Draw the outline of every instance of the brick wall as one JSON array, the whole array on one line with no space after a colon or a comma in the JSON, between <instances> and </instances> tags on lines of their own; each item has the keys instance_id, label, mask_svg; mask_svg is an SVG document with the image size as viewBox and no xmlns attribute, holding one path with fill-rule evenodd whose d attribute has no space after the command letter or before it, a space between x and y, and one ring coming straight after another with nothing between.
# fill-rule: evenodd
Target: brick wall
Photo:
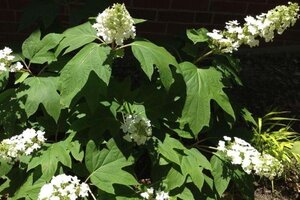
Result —
<instances>
[{"instance_id":1,"label":"brick wall","mask_svg":"<svg viewBox=\"0 0 300 200\"><path fill-rule=\"evenodd\" d=\"M209 29L218 28L223 29L225 21L236 19L241 21L247 14L255 15L268 10L280 4L286 4L288 1L280 0L196 0L120 0L117 2L124 2L127 6L132 16L136 18L144 18L148 20L148 22L138 25L137 29L139 34L156 37L174 35L185 30L187 28L196 28L205 27ZM0 43L17 42L24 40L32 30L30 29L18 31L18 26L22 13L23 8L31 1L29 0L0 0ZM277 37L275 45L288 45L295 44L300 45L300 22L298 22L294 27L290 29L282 36ZM61 13L59 17L66 25L68 21L68 9L61 9ZM77 0L73 7L79 7L83 4L84 0Z\"/></svg>"}]
</instances>

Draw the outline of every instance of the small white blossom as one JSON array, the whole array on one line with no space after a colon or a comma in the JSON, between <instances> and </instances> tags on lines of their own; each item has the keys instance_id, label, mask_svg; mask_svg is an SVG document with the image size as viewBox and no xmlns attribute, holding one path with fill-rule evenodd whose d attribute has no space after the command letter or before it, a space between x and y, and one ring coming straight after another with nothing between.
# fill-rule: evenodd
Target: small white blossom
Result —
<instances>
[{"instance_id":1,"label":"small white blossom","mask_svg":"<svg viewBox=\"0 0 300 200\"><path fill-rule=\"evenodd\" d=\"M159 191L154 191L153 187L149 188L144 192L139 195L144 199L149 200L169 200L170 198L168 193L163 191L157 190Z\"/></svg>"},{"instance_id":2,"label":"small white blossom","mask_svg":"<svg viewBox=\"0 0 300 200\"><path fill-rule=\"evenodd\" d=\"M115 43L118 45L122 45L124 41L125 40L131 38L135 38L135 32L136 30L134 24L133 18L131 17L124 4L117 4L119 3L115 4L110 8L105 9L101 14L100 12L96 19L96 23L92 25L97 31L97 36L102 37L105 43L109 44L111 43Z\"/></svg>"},{"instance_id":3,"label":"small white blossom","mask_svg":"<svg viewBox=\"0 0 300 200\"><path fill-rule=\"evenodd\" d=\"M132 115L127 115L124 122L121 126L122 131L126 134L123 138L128 141L137 143L137 145L141 145L146 143L146 141L150 138L152 134L152 130L150 120L147 119L139 115L134 114Z\"/></svg>"},{"instance_id":4,"label":"small white blossom","mask_svg":"<svg viewBox=\"0 0 300 200\"><path fill-rule=\"evenodd\" d=\"M294 25L299 17L299 6L297 3L293 3L289 2L287 6L278 6L271 10L255 17L251 16L245 16L245 22L241 27L236 20L227 22L226 21L225 31L215 30L206 34L211 38L210 45L213 49L222 53L231 53L237 50L243 44L254 47L259 45L258 37L264 38L265 42L269 42L273 40L275 31L276 33L281 34L288 28Z\"/></svg>"},{"instance_id":5,"label":"small white blossom","mask_svg":"<svg viewBox=\"0 0 300 200\"><path fill-rule=\"evenodd\" d=\"M32 154L33 151L38 150L45 141L44 135L45 133L41 131L40 130L36 131L33 129L27 129L22 132L22 134L14 136L8 139L4 139L0 144L0 157L10 162L11 162L18 160L23 154L28 155Z\"/></svg>"},{"instance_id":6,"label":"small white blossom","mask_svg":"<svg viewBox=\"0 0 300 200\"><path fill-rule=\"evenodd\" d=\"M85 183L80 183L79 179L75 176L71 176L63 174L60 174L60 175L53 177L49 184L45 184L41 189L38 198L38 200L46 200L59 199L57 200L64 199L75 200L81 197L88 197L89 186Z\"/></svg>"},{"instance_id":7,"label":"small white blossom","mask_svg":"<svg viewBox=\"0 0 300 200\"><path fill-rule=\"evenodd\" d=\"M221 140L219 141L217 149L218 150L224 153L226 157L230 160L232 164L236 165L240 165L244 171L248 174L253 173L257 175L262 177L266 177L272 181L276 176L280 176L283 170L283 166L277 159L272 156L268 154L262 154L259 152L247 142L239 138L235 137L233 141L230 137L224 136L225 141Z\"/></svg>"},{"instance_id":8,"label":"small white blossom","mask_svg":"<svg viewBox=\"0 0 300 200\"><path fill-rule=\"evenodd\" d=\"M0 50L0 72L2 71L6 71L15 72L20 70L24 67L23 66L20 62L18 62L14 64L13 65L13 61L15 57L16 56L10 55L12 52L12 50L10 48L6 47L4 49Z\"/></svg>"},{"instance_id":9,"label":"small white blossom","mask_svg":"<svg viewBox=\"0 0 300 200\"><path fill-rule=\"evenodd\" d=\"M169 194L163 191L160 191L156 193L156 195L155 200L169 200L170 199Z\"/></svg>"}]
</instances>

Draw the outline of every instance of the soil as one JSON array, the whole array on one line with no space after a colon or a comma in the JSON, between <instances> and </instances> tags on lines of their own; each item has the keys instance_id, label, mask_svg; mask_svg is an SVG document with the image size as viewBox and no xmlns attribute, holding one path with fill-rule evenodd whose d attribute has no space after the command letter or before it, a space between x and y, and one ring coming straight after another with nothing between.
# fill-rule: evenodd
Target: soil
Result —
<instances>
[{"instance_id":1,"label":"soil","mask_svg":"<svg viewBox=\"0 0 300 200\"><path fill-rule=\"evenodd\" d=\"M272 193L271 190L267 189L263 187L257 188L255 192L255 200L300 200L300 193L293 191L290 190L290 188L284 188L282 185L282 187Z\"/></svg>"}]
</instances>

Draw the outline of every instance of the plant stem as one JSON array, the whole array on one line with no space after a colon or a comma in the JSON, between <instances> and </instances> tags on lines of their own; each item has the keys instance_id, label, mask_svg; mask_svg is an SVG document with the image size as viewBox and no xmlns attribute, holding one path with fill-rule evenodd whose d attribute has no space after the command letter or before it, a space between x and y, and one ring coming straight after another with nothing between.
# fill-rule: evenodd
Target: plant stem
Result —
<instances>
[{"instance_id":1,"label":"plant stem","mask_svg":"<svg viewBox=\"0 0 300 200\"><path fill-rule=\"evenodd\" d=\"M275 181L271 180L271 192L274 193L274 182Z\"/></svg>"},{"instance_id":2,"label":"plant stem","mask_svg":"<svg viewBox=\"0 0 300 200\"><path fill-rule=\"evenodd\" d=\"M126 108L128 108L126 109L129 112L129 114L131 114L131 115L134 113L132 111L128 102L125 102L126 105ZM128 110L127 109L128 109Z\"/></svg>"},{"instance_id":3,"label":"plant stem","mask_svg":"<svg viewBox=\"0 0 300 200\"><path fill-rule=\"evenodd\" d=\"M131 46L131 42L130 44L123 45L115 49L116 50L117 50Z\"/></svg>"},{"instance_id":4,"label":"plant stem","mask_svg":"<svg viewBox=\"0 0 300 200\"><path fill-rule=\"evenodd\" d=\"M213 53L213 50L212 50L208 52L198 58L194 63L195 64L199 62L205 58L206 57Z\"/></svg>"},{"instance_id":5,"label":"plant stem","mask_svg":"<svg viewBox=\"0 0 300 200\"><path fill-rule=\"evenodd\" d=\"M90 189L89 188L89 193L90 193L93 199L94 200L96 200L96 198Z\"/></svg>"}]
</instances>

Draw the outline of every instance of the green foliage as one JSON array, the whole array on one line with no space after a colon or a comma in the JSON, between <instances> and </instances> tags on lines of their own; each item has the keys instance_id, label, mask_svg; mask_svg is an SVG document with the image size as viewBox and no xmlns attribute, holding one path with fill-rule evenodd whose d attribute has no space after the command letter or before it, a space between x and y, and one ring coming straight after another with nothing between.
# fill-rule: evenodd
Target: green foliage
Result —
<instances>
[{"instance_id":1,"label":"green foliage","mask_svg":"<svg viewBox=\"0 0 300 200\"><path fill-rule=\"evenodd\" d=\"M253 127L254 136L252 141L255 147L259 150L263 152L268 153L282 161L287 171L294 167L295 163L300 163L300 155L298 149L300 138L300 134L294 131L291 127L292 123L299 120L285 116L290 112L270 112L263 117L257 119L257 125Z\"/></svg>"},{"instance_id":2,"label":"green foliage","mask_svg":"<svg viewBox=\"0 0 300 200\"><path fill-rule=\"evenodd\" d=\"M72 167L72 163L70 155L70 151L68 148L68 144L64 141L60 141L62 142L55 143L48 146L46 150L41 151L40 154L33 158L28 164L27 171L28 171L35 168L40 165L43 173L42 175L43 179L48 180L50 180L55 173L58 167L59 163L70 168Z\"/></svg>"},{"instance_id":3,"label":"green foliage","mask_svg":"<svg viewBox=\"0 0 300 200\"><path fill-rule=\"evenodd\" d=\"M168 65L172 65L176 67L178 65L174 57L168 52L163 48L156 45L150 42L146 41L136 41L132 43L131 43L133 55L137 58L140 63L143 70L150 80L151 80L152 75L154 70L154 65L156 66L159 72L161 81L166 89L169 89L172 84L174 80L172 76L172 73Z\"/></svg>"},{"instance_id":4,"label":"green foliage","mask_svg":"<svg viewBox=\"0 0 300 200\"><path fill-rule=\"evenodd\" d=\"M229 176L228 170L226 166L226 163L217 156L215 154L213 157L212 155L211 162L210 160L212 167L212 174L214 181L216 190L219 196L223 196L222 195L228 186L228 185L230 181L230 174Z\"/></svg>"},{"instance_id":5,"label":"green foliage","mask_svg":"<svg viewBox=\"0 0 300 200\"><path fill-rule=\"evenodd\" d=\"M21 91L17 94L19 99L25 98L26 99L24 103L24 109L28 117L32 116L37 111L40 104L43 105L49 115L56 121L57 121L60 115L61 108L60 101L60 96L58 92L57 93L58 87L58 77L30 77L23 82L24 86L23 87L24 89L21 88Z\"/></svg>"},{"instance_id":6,"label":"green foliage","mask_svg":"<svg viewBox=\"0 0 300 200\"><path fill-rule=\"evenodd\" d=\"M208 35L207 37L208 30L204 28L199 28L201 29L191 29L187 30L187 37L195 44L208 41Z\"/></svg>"},{"instance_id":7,"label":"green foliage","mask_svg":"<svg viewBox=\"0 0 300 200\"><path fill-rule=\"evenodd\" d=\"M53 52L49 51L50 50L56 47L61 40L62 38L63 37L59 34L51 33L47 35L41 40L40 39L41 35L41 31L34 31L30 36L30 37L25 40L22 46L22 52L25 58L29 59L31 63L43 64L43 63L47 62L49 63L56 60L56 57Z\"/></svg>"},{"instance_id":8,"label":"green foliage","mask_svg":"<svg viewBox=\"0 0 300 200\"><path fill-rule=\"evenodd\" d=\"M67 29L66 31L62 33L63 40L60 43L55 53L57 55L58 55L66 48L67 48L64 52L65 54L81 47L93 41L97 38L96 35L96 31L89 22L85 23L72 28Z\"/></svg>"},{"instance_id":9,"label":"green foliage","mask_svg":"<svg viewBox=\"0 0 300 200\"><path fill-rule=\"evenodd\" d=\"M235 118L234 112L227 96L223 90L224 86L221 81L222 75L219 71L212 67L206 68L198 68L193 64L189 62L185 62L180 64L179 69L185 81L187 89L186 101L183 109L181 121L183 123L188 123L195 136L197 136L199 132L204 126L208 126L210 121L211 112L210 105L212 99L217 102L219 106L231 116Z\"/></svg>"},{"instance_id":10,"label":"green foliage","mask_svg":"<svg viewBox=\"0 0 300 200\"><path fill-rule=\"evenodd\" d=\"M100 79L106 84L108 84L111 74L111 70L109 66L104 64L108 56L110 49L105 47L101 47L101 46L95 43L90 43L92 44L87 45L83 48L66 64L62 70L59 78L61 85L61 101L64 106L69 106L72 100L85 85L88 79L91 72L95 72Z\"/></svg>"},{"instance_id":11,"label":"green foliage","mask_svg":"<svg viewBox=\"0 0 300 200\"><path fill-rule=\"evenodd\" d=\"M181 63L165 48L146 40L134 40L122 45L116 44L116 40L104 42L89 21L60 33L43 34L39 31L35 31L23 42L21 54L16 59L24 64L24 68L17 72L0 74L0 118L1 140L18 134L28 127L45 131L46 142L40 149L29 155L23 155L14 163L10 163L0 157L0 191L3 198L8 197L12 199L37 199L42 186L47 183L55 176L63 173L76 176L90 186L89 199L141 199L141 193L152 187L156 192L165 191L174 199L220 199L233 182L241 186L240 191L245 194L245 199L251 199L253 195L253 180L239 169L232 168L219 156L212 154L212 145L217 144L215 134L223 135L234 132L235 121L242 119L256 125L255 134L255 143L265 151L264 145L268 143L267 150L286 160L298 159L299 145L298 137L287 125L278 130L273 129L283 124L277 123L269 129L264 129L261 122L255 123L249 111L232 101L228 92L236 85L242 85L239 76L239 61L230 55L214 55L214 51L198 54L208 47L209 40L206 28L187 30L187 39L192 40L184 46L184 54L177 48ZM55 19L49 12L44 16L39 12L30 14L25 18L35 20L41 18L45 26L49 26ZM43 7L40 11L58 7L59 1L33 1L35 10ZM267 126L270 121L286 119L273 117L271 113L265 120ZM129 58L135 58L135 62L128 63ZM2 147L0 143L0 156ZM132 51L127 51L128 46Z\"/></svg>"},{"instance_id":12,"label":"green foliage","mask_svg":"<svg viewBox=\"0 0 300 200\"><path fill-rule=\"evenodd\" d=\"M136 185L137 183L134 177L123 169L125 167L133 164L132 158L126 158L118 148L112 139L105 145L108 147L101 150L98 149L94 141L89 141L87 145L85 160L86 166L90 173L89 177L92 183L100 189L108 193L115 194L114 187L115 184L119 184L125 186Z\"/></svg>"}]
</instances>

